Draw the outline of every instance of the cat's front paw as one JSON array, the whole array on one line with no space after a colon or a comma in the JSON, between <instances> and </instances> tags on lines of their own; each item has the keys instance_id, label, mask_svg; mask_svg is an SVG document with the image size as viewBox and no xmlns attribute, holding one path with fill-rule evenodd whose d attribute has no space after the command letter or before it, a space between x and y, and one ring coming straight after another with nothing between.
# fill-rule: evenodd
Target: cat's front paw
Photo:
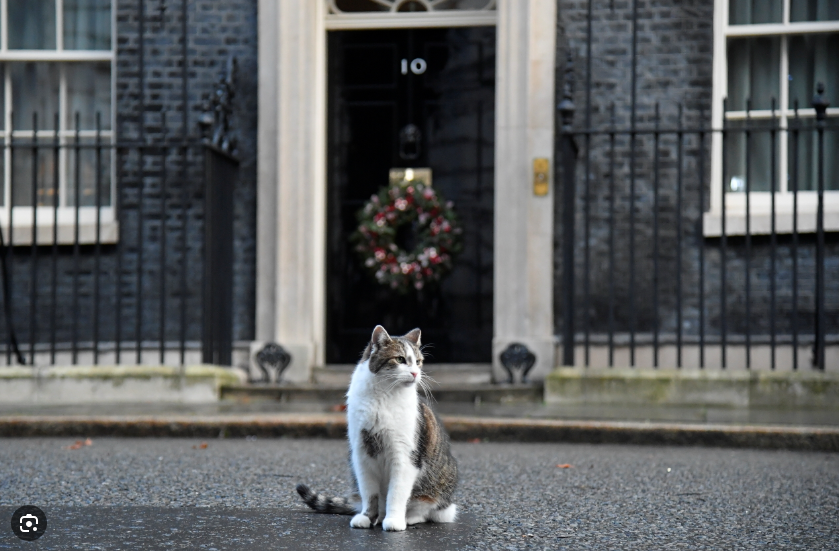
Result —
<instances>
[{"instance_id":1,"label":"cat's front paw","mask_svg":"<svg viewBox=\"0 0 839 551\"><path fill-rule=\"evenodd\" d=\"M383 520L382 526L383 530L388 531L404 531L406 528L406 523L405 518L397 519L393 517L388 517Z\"/></svg>"},{"instance_id":2,"label":"cat's front paw","mask_svg":"<svg viewBox=\"0 0 839 551\"><path fill-rule=\"evenodd\" d=\"M365 529L371 527L371 521L366 515L362 514L357 514L351 519L350 526L354 528L360 528Z\"/></svg>"}]
</instances>

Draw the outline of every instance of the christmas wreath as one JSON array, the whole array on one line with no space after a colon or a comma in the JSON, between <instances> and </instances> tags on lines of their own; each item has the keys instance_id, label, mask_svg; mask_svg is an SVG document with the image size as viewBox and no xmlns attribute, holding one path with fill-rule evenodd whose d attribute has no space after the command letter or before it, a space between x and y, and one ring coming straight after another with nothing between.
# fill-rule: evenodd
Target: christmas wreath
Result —
<instances>
[{"instance_id":1,"label":"christmas wreath","mask_svg":"<svg viewBox=\"0 0 839 551\"><path fill-rule=\"evenodd\" d=\"M364 265L381 285L385 285L402 293L407 293L411 288L419 290L430 283L437 282L452 268L453 256L461 250L460 238L461 230L451 201L446 201L431 187L419 181L404 181L381 188L357 213L358 227L351 238L356 244L356 249ZM397 231L406 226L413 231L416 244L412 250L406 250L397 244Z\"/></svg>"}]
</instances>

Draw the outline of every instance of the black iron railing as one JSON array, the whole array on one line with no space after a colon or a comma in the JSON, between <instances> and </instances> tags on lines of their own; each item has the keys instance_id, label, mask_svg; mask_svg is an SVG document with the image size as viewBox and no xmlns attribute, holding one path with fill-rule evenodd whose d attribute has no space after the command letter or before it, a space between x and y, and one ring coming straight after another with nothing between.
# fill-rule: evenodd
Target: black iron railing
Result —
<instances>
[{"instance_id":1,"label":"black iron railing","mask_svg":"<svg viewBox=\"0 0 839 551\"><path fill-rule=\"evenodd\" d=\"M709 101L714 63L722 63L711 54L713 6L640 6L638 0L620 4L590 1L565 9L560 37L567 52L561 101L558 106L557 212L557 334L561 336L563 365L743 367L784 366L828 368L828 353L839 345L839 274L834 270L839 253L835 221L827 228L825 207L839 194L839 117L828 117L825 89L819 85L813 98L783 106L762 96L761 112L741 97L735 112L722 102L722 115L712 126ZM790 78L799 88L811 79L795 69L811 62L790 56ZM575 92L574 57L583 58L584 88ZM752 84L752 93L762 94L773 87ZM584 116L574 120L578 104Z\"/></svg>"},{"instance_id":2,"label":"black iron railing","mask_svg":"<svg viewBox=\"0 0 839 551\"><path fill-rule=\"evenodd\" d=\"M232 246L230 193L235 182L238 163L229 153L199 140L167 140L152 144L125 142L107 143L98 128L89 144L77 136L65 141L57 133L48 143L34 135L25 140L17 132L5 145L12 175L27 171L28 204L5 207L2 237L3 318L0 323L6 344L6 363L137 363L155 361L172 364L187 362L187 350L201 352L202 360L230 365L232 281L229 253L219 261L219 250L229 252ZM18 181L11 177L7 197L15 197ZM72 166L64 178L59 173L59 166ZM95 176L89 182L83 178L84 169ZM90 152L91 164L84 166L85 152ZM209 313L204 311L207 297L211 297ZM25 158L26 171L17 166Z\"/></svg>"},{"instance_id":3,"label":"black iron railing","mask_svg":"<svg viewBox=\"0 0 839 551\"><path fill-rule=\"evenodd\" d=\"M63 127L58 116L33 113L31 130L7 128L2 146L0 224L2 271L2 316L0 327L7 364L187 363L200 361L230 365L232 330L231 224L233 207L230 191L236 184L238 165L230 125L235 67L233 58L217 82L196 77L197 66L216 66L202 60L200 65L189 65L190 2L183 0L168 18L166 4L139 1L132 5L119 5L116 30L114 129L102 127L108 113L95 116L95 128L82 128L79 115ZM197 106L195 88L205 91L198 120L202 133L190 121ZM181 45L159 55L161 43Z\"/></svg>"},{"instance_id":4,"label":"black iron railing","mask_svg":"<svg viewBox=\"0 0 839 551\"><path fill-rule=\"evenodd\" d=\"M828 185L836 191L839 174L826 172L826 156L839 153L825 149L826 133L839 133L839 124L826 116L827 104L821 84L811 103L816 116L802 117L797 108L784 127L773 109L772 119L756 124L747 108L745 119L733 126L726 118L722 128L712 128L703 111L693 118L700 124L685 126L682 105L676 106L675 126L663 126L660 106L656 103L650 126L617 127L613 105L611 126L604 129L573 129L573 79L570 64L563 101L558 105L561 118L560 173L562 273L562 363L592 365L592 347L605 347L607 365L640 365L636 353L642 345L650 352L645 362L661 367L660 351L665 347L675 348L671 367L683 367L686 346L696 353L698 367L731 367L731 347L742 348L745 368L754 367L753 349L768 346L770 367L776 369L779 345L791 347L792 369L802 366L800 345L808 345L811 351L807 363L824 370L827 344L838 339L827 330L839 327L839 308L835 278L826 277L826 258L836 258L835 238L827 241L825 227L825 195ZM753 190L755 164L753 143L763 139L769 178L767 190ZM788 177L786 193L780 193L777 156L782 135L788 146ZM753 202L769 198L769 228L755 229ZM719 135L721 168L716 187L711 185L712 136ZM806 137L813 144L806 157L813 169L805 187L800 178L801 146ZM782 198L793 206L783 212L792 225L780 231L778 201ZM730 164L738 152L745 177L731 176ZM708 211L712 194L717 194L720 209ZM615 360L618 348L628 351L628 359ZM812 209L802 211L801 198L806 194ZM743 208L739 214L730 209L735 198ZM596 175L592 168L595 161L604 169ZM803 219L816 222L802 228ZM740 140L740 151L731 146Z\"/></svg>"}]
</instances>

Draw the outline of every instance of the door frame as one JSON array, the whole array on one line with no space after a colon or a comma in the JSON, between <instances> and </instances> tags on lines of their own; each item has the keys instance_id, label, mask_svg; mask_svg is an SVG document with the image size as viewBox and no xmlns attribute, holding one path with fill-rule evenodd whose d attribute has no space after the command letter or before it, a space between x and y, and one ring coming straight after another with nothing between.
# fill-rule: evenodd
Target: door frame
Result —
<instances>
[{"instance_id":1,"label":"door frame","mask_svg":"<svg viewBox=\"0 0 839 551\"><path fill-rule=\"evenodd\" d=\"M251 345L252 353L268 341L280 343L293 357L283 376L288 381L309 381L314 366L323 365L325 356L326 224L327 78L326 34L329 30L496 25L496 64L493 337L493 376L497 381L504 376L498 356L512 342L525 343L538 357L530 378L541 379L554 368L556 342L553 325L553 219L554 185L551 177L547 195L533 194L533 158L554 159L556 0L498 0L495 11L328 15L325 1L282 2L259 0L259 58L258 93L256 339Z\"/></svg>"}]
</instances>

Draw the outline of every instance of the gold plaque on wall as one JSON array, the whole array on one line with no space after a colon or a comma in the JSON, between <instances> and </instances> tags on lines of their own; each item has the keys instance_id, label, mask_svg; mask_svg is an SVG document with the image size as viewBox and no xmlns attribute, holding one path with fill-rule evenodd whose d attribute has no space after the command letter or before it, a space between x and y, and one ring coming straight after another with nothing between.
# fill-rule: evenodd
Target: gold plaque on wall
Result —
<instances>
[{"instance_id":1,"label":"gold plaque on wall","mask_svg":"<svg viewBox=\"0 0 839 551\"><path fill-rule=\"evenodd\" d=\"M405 186L420 183L431 188L432 182L432 170L426 166L422 168L391 168L389 171L389 181L390 185L400 185Z\"/></svg>"},{"instance_id":2,"label":"gold plaque on wall","mask_svg":"<svg viewBox=\"0 0 839 551\"><path fill-rule=\"evenodd\" d=\"M548 195L549 187L549 160L546 158L535 158L533 161L533 193L537 196L544 196Z\"/></svg>"}]
</instances>

